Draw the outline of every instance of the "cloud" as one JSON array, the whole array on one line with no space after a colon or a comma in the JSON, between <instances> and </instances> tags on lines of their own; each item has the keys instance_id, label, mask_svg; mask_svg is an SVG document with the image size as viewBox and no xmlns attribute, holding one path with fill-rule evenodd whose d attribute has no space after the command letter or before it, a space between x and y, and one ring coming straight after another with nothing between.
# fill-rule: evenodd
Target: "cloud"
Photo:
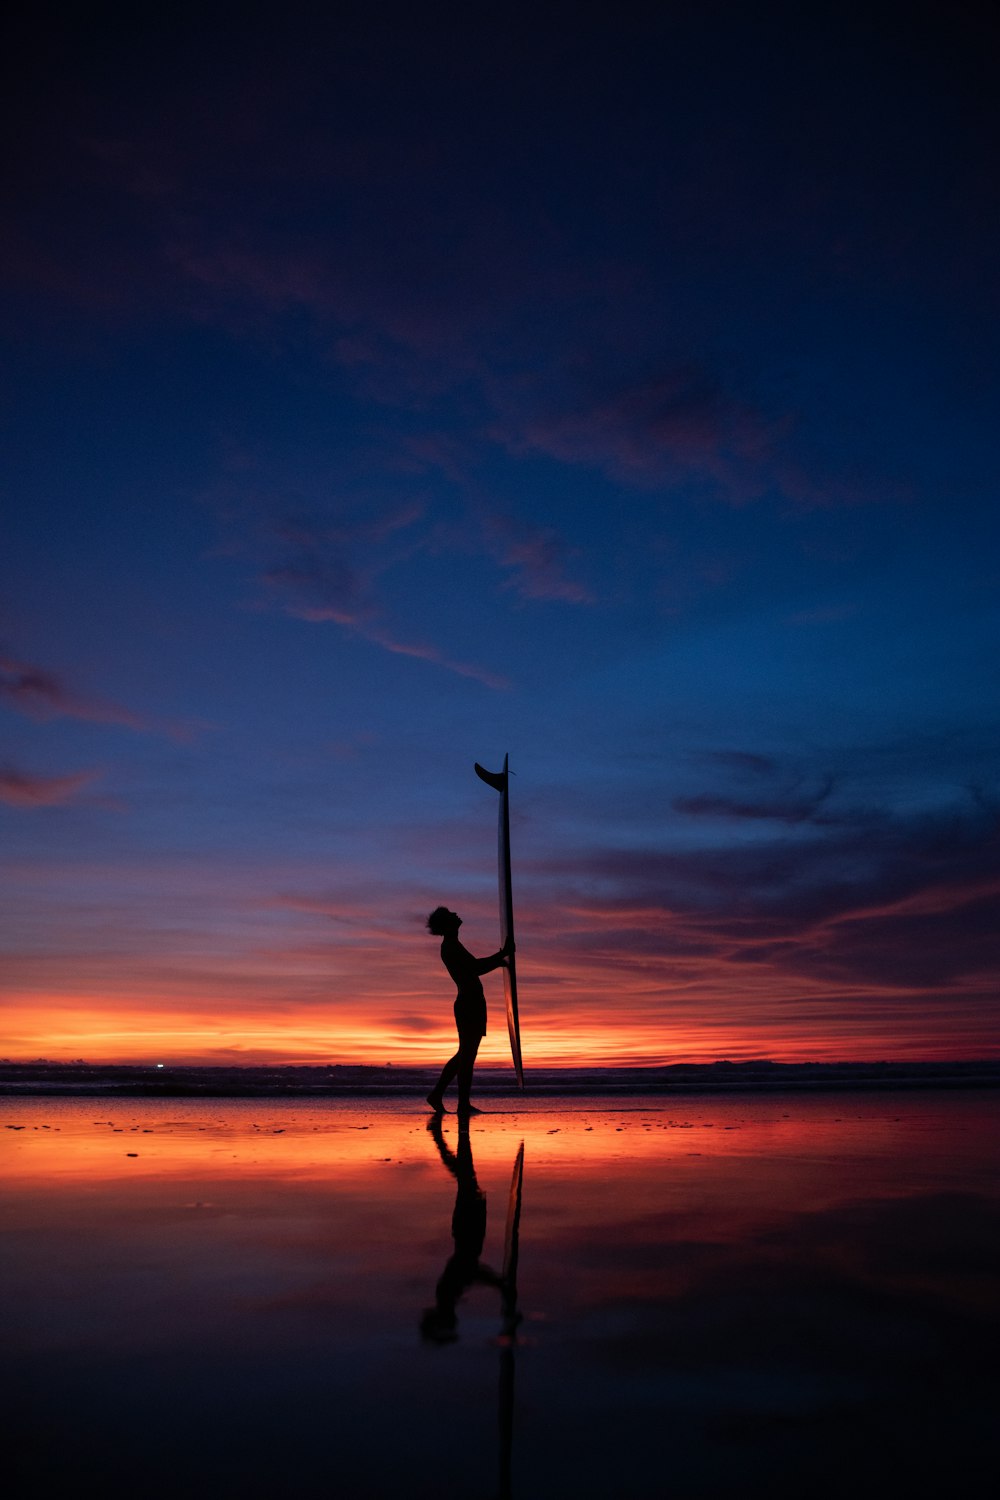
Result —
<instances>
[{"instance_id":1,"label":"cloud","mask_svg":"<svg viewBox=\"0 0 1000 1500\"><path fill-rule=\"evenodd\" d=\"M340 605L296 605L293 599L285 604L286 612L298 618L315 623L332 622L345 628L390 653L424 661L458 675L475 680L495 690L504 690L510 687L510 680L476 664L449 657L432 644L420 641L399 639L372 622L365 611L354 613ZM273 573L267 576L267 582L289 583L288 577Z\"/></svg>"},{"instance_id":2,"label":"cloud","mask_svg":"<svg viewBox=\"0 0 1000 1500\"><path fill-rule=\"evenodd\" d=\"M14 807L27 808L36 808L62 805L73 800L80 789L94 780L98 772L82 772L64 776L51 777L32 775L7 766L0 768L0 801Z\"/></svg>"},{"instance_id":3,"label":"cloud","mask_svg":"<svg viewBox=\"0 0 1000 1500\"><path fill-rule=\"evenodd\" d=\"M385 1025L388 1029L419 1033L437 1033L441 1027L440 1019L416 1015L411 1013L392 1016L386 1018Z\"/></svg>"},{"instance_id":4,"label":"cloud","mask_svg":"<svg viewBox=\"0 0 1000 1500\"><path fill-rule=\"evenodd\" d=\"M25 716L44 722L59 718L70 718L92 723L122 726L138 733L162 735L179 742L187 742L208 725L194 721L158 721L147 718L122 705L109 700L83 696L70 689L59 676L41 667L4 655L0 659L0 700Z\"/></svg>"},{"instance_id":5,"label":"cloud","mask_svg":"<svg viewBox=\"0 0 1000 1500\"><path fill-rule=\"evenodd\" d=\"M566 574L566 565L568 550L564 541L554 529L536 527L507 516L491 515L484 519L484 530L497 564L510 573L504 586L513 589L526 599L590 604L594 598L586 586Z\"/></svg>"},{"instance_id":6,"label":"cloud","mask_svg":"<svg viewBox=\"0 0 1000 1500\"><path fill-rule=\"evenodd\" d=\"M623 848L595 851L585 862L585 878L631 902L647 899L680 910L757 917L775 916L790 927L800 922L825 920L859 906L892 904L929 887L963 885L1000 875L1000 833L995 810L983 811L971 803L957 808L905 815L877 809L842 812L836 819L820 817L796 834L677 850Z\"/></svg>"},{"instance_id":7,"label":"cloud","mask_svg":"<svg viewBox=\"0 0 1000 1500\"><path fill-rule=\"evenodd\" d=\"M761 412L728 394L701 367L684 365L568 411L528 420L510 446L540 450L561 461L594 465L616 479L640 485L670 484L693 478L707 480L735 504L756 499L774 481L767 468L786 423L767 420Z\"/></svg>"},{"instance_id":8,"label":"cloud","mask_svg":"<svg viewBox=\"0 0 1000 1500\"><path fill-rule=\"evenodd\" d=\"M673 803L675 810L689 815L751 820L765 820L796 824L815 818L820 808L832 792L834 784L832 777L827 777L816 792L801 798L774 798L766 800L751 801L718 794L707 794L676 798Z\"/></svg>"},{"instance_id":9,"label":"cloud","mask_svg":"<svg viewBox=\"0 0 1000 1500\"><path fill-rule=\"evenodd\" d=\"M829 461L805 463L796 456L795 447L806 439L798 418L787 412L772 413L735 393L697 361L687 361L642 379L634 379L605 394L586 394L571 407L550 395L548 411L534 413L516 407L509 393L494 392L500 416L493 435L515 453L541 452L561 462L595 467L614 481L647 490L693 484L734 506L743 506L775 493L803 508L859 504L867 493L855 476L832 473ZM880 499L890 494L884 482L880 481Z\"/></svg>"},{"instance_id":10,"label":"cloud","mask_svg":"<svg viewBox=\"0 0 1000 1500\"><path fill-rule=\"evenodd\" d=\"M419 537L398 544L397 539L422 517L422 507L411 505L388 509L380 515L354 520L349 517L286 518L273 528L274 537L291 549L291 557L263 571L262 580L287 614L314 623L332 622L392 654L418 659L500 691L510 686L507 679L475 663L457 659L430 642L398 636L386 620L376 581L393 565L425 545Z\"/></svg>"},{"instance_id":11,"label":"cloud","mask_svg":"<svg viewBox=\"0 0 1000 1500\"><path fill-rule=\"evenodd\" d=\"M694 965L733 993L755 969L778 991L794 980L802 993L821 996L832 988L874 1008L878 995L902 1014L921 997L995 997L1000 941L994 910L1000 889L1000 826L995 809L971 801L957 808L907 815L864 810L826 822L822 814L789 835L696 849L609 849L584 851L565 859L539 858L529 874L540 885L555 877L574 960L627 954L628 964L649 965L671 991L678 981L678 967Z\"/></svg>"},{"instance_id":12,"label":"cloud","mask_svg":"<svg viewBox=\"0 0 1000 1500\"><path fill-rule=\"evenodd\" d=\"M383 631L364 632L369 639L391 653L412 657L441 667L457 675L473 679L494 690L501 691L509 689L511 681L502 675L494 673L474 663L466 662L447 656L431 645L418 642L397 640Z\"/></svg>"},{"instance_id":13,"label":"cloud","mask_svg":"<svg viewBox=\"0 0 1000 1500\"><path fill-rule=\"evenodd\" d=\"M865 976L881 984L896 985L921 992L982 984L995 1000L995 977L1000 957L995 916L1000 887L1000 875L961 877L884 901L876 889L852 907L833 914L803 934L803 956L821 970Z\"/></svg>"},{"instance_id":14,"label":"cloud","mask_svg":"<svg viewBox=\"0 0 1000 1500\"><path fill-rule=\"evenodd\" d=\"M554 526L540 526L519 516L494 509L489 498L484 494L476 472L478 453L471 452L468 444L441 433L423 433L409 440L409 450L418 464L437 470L465 497L475 496L465 526L450 525L446 537L437 533L437 546L452 544L473 555L484 550L506 575L501 587L516 592L525 600L583 604L594 602L594 595L585 583L572 576L572 568L583 556L582 550L571 546Z\"/></svg>"},{"instance_id":15,"label":"cloud","mask_svg":"<svg viewBox=\"0 0 1000 1500\"><path fill-rule=\"evenodd\" d=\"M147 731L152 727L147 721L127 708L109 701L82 697L69 690L60 678L42 668L4 656L0 656L0 699L18 711L32 718L44 720L60 717L70 717L91 722L121 725L140 732Z\"/></svg>"}]
</instances>

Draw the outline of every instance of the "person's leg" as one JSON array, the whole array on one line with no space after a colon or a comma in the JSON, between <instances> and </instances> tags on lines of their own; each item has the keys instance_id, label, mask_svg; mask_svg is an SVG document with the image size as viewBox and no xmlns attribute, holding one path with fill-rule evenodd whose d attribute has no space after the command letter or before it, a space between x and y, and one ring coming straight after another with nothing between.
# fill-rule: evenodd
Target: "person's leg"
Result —
<instances>
[{"instance_id":1,"label":"person's leg","mask_svg":"<svg viewBox=\"0 0 1000 1500\"><path fill-rule=\"evenodd\" d=\"M443 1096L459 1069L461 1054L460 1050L445 1064L437 1084L427 1097L427 1102L437 1111L443 1110Z\"/></svg>"},{"instance_id":2,"label":"person's leg","mask_svg":"<svg viewBox=\"0 0 1000 1500\"><path fill-rule=\"evenodd\" d=\"M471 1090L474 1066L481 1040L481 1035L460 1035L460 1047L457 1055L458 1091L458 1112L468 1114L474 1109L471 1103Z\"/></svg>"}]
</instances>

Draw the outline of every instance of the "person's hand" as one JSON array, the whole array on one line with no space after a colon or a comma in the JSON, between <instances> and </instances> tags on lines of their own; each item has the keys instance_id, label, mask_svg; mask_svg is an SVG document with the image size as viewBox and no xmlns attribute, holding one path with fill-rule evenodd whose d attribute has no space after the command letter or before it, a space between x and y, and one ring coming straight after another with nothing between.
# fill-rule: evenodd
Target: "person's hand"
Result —
<instances>
[{"instance_id":1,"label":"person's hand","mask_svg":"<svg viewBox=\"0 0 1000 1500\"><path fill-rule=\"evenodd\" d=\"M512 937L508 937L501 950L502 955L506 958L512 957L516 950L516 946Z\"/></svg>"}]
</instances>

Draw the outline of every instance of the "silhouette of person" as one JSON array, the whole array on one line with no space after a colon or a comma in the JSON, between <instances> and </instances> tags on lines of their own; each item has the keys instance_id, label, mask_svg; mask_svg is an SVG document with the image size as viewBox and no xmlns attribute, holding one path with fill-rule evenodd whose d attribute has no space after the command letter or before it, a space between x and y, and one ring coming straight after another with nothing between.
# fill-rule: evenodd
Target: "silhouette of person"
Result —
<instances>
[{"instance_id":1,"label":"silhouette of person","mask_svg":"<svg viewBox=\"0 0 1000 1500\"><path fill-rule=\"evenodd\" d=\"M437 1083L426 1099L436 1113L444 1110L444 1093L457 1074L458 1082L459 1114L478 1113L470 1100L473 1070L480 1043L487 1030L486 1000L480 976L504 965L514 946L510 941L500 951L486 958L478 959L465 948L458 939L458 929L463 923L458 914L440 905L426 920L429 933L442 937L441 958L457 987L454 1011L459 1039L458 1051L445 1064Z\"/></svg>"},{"instance_id":2,"label":"silhouette of person","mask_svg":"<svg viewBox=\"0 0 1000 1500\"><path fill-rule=\"evenodd\" d=\"M436 1113L427 1124L444 1164L456 1179L457 1189L452 1220L454 1250L437 1282L434 1306L425 1310L420 1323L421 1334L428 1341L440 1344L452 1342L457 1338L457 1304L462 1295L475 1283L503 1289L503 1278L481 1261L487 1226L487 1202L476 1176L467 1120L460 1121L457 1153L451 1150L443 1136L440 1114Z\"/></svg>"}]
</instances>

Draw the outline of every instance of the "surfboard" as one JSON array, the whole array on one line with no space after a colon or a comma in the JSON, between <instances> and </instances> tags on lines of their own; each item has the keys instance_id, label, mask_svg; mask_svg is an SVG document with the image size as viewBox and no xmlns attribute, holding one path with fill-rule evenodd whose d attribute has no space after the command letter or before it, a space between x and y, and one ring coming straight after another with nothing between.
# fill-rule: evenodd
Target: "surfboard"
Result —
<instances>
[{"instance_id":1,"label":"surfboard","mask_svg":"<svg viewBox=\"0 0 1000 1500\"><path fill-rule=\"evenodd\" d=\"M497 774L487 771L476 762L474 768L478 777L500 793L498 820L498 873L501 946L514 936L510 848L509 813L509 757L505 755L503 770ZM515 956L511 955L503 969L507 1022L513 1061L519 1087L523 1090L524 1083L519 1022Z\"/></svg>"}]
</instances>

